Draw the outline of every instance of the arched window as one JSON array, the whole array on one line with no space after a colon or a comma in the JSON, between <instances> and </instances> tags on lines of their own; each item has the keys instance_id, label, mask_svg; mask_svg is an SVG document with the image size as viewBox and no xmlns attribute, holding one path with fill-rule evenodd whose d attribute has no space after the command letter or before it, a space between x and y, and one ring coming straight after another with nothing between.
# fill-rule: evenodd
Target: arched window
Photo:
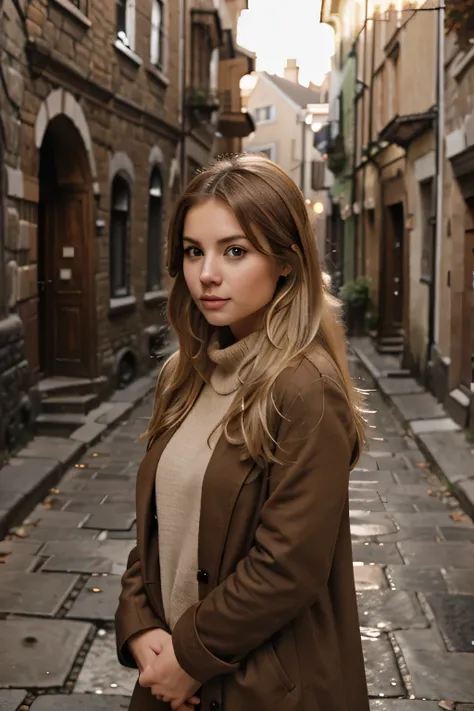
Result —
<instances>
[{"instance_id":1,"label":"arched window","mask_svg":"<svg viewBox=\"0 0 474 711\"><path fill-rule=\"evenodd\" d=\"M163 249L162 240L163 198L163 193L161 173L159 167L154 167L150 176L149 195L148 230L148 248L147 259L148 257L147 288L148 291L154 291L159 290L161 286L162 256Z\"/></svg>"},{"instance_id":2,"label":"arched window","mask_svg":"<svg viewBox=\"0 0 474 711\"><path fill-rule=\"evenodd\" d=\"M110 293L112 298L127 296L129 292L128 246L128 236L130 216L130 188L128 183L122 176L116 176L113 181L112 186L110 235Z\"/></svg>"}]
</instances>

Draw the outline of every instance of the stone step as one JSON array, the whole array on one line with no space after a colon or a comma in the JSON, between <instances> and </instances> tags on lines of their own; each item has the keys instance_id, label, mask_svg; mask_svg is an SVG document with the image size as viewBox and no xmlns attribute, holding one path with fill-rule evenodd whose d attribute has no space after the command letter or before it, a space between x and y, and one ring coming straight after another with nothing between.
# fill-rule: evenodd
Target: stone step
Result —
<instances>
[{"instance_id":1,"label":"stone step","mask_svg":"<svg viewBox=\"0 0 474 711\"><path fill-rule=\"evenodd\" d=\"M83 395L67 395L49 396L42 400L41 405L42 412L45 414L76 413L85 415L99 405L100 399L97 394L85 394Z\"/></svg>"},{"instance_id":2,"label":"stone step","mask_svg":"<svg viewBox=\"0 0 474 711\"><path fill-rule=\"evenodd\" d=\"M55 396L64 395L96 394L102 397L105 395L108 385L108 380L104 375L94 379L80 378L61 377L51 377L40 380L38 386L42 399L53 395Z\"/></svg>"},{"instance_id":3,"label":"stone step","mask_svg":"<svg viewBox=\"0 0 474 711\"><path fill-rule=\"evenodd\" d=\"M35 425L35 430L38 435L62 437L69 437L70 434L86 423L87 419L86 415L77 413L43 413L36 418Z\"/></svg>"},{"instance_id":4,"label":"stone step","mask_svg":"<svg viewBox=\"0 0 474 711\"><path fill-rule=\"evenodd\" d=\"M390 344L377 344L377 351L381 354L391 354L389 355L402 354L403 352L403 342L402 342L395 344L396 343Z\"/></svg>"}]
</instances>

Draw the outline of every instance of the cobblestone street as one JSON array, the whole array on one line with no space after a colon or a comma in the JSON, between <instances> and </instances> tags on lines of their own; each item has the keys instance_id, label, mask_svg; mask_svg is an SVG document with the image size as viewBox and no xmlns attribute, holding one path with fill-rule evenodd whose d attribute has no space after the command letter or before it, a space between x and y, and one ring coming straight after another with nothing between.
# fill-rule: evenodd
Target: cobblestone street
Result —
<instances>
[{"instance_id":1,"label":"cobblestone street","mask_svg":"<svg viewBox=\"0 0 474 711\"><path fill-rule=\"evenodd\" d=\"M120 667L116 660L113 621L122 573L134 539L134 478L145 446L135 440L144 429L153 402L150 395L114 432L87 452L21 526L0 544L0 711L67 711L98 711L126 709L137 673ZM352 473L350 489L354 557L361 626L372 711L434 711L439 708L474 711L474 527L450 493L431 471L412 439L408 437L378 392L370 393L370 421L371 453L364 454L357 470ZM359 379L364 371L355 360L350 364ZM359 380L361 387L371 387L371 380Z\"/></svg>"}]
</instances>

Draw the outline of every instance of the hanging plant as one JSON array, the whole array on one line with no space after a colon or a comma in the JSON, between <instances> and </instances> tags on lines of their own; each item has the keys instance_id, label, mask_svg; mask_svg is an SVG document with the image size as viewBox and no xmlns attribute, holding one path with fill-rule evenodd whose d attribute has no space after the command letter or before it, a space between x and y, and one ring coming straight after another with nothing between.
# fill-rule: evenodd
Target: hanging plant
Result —
<instances>
[{"instance_id":1,"label":"hanging plant","mask_svg":"<svg viewBox=\"0 0 474 711\"><path fill-rule=\"evenodd\" d=\"M472 41L474 38L474 0L446 0L445 13L445 33L456 32L457 36L457 43L461 49L466 50L472 46Z\"/></svg>"}]
</instances>

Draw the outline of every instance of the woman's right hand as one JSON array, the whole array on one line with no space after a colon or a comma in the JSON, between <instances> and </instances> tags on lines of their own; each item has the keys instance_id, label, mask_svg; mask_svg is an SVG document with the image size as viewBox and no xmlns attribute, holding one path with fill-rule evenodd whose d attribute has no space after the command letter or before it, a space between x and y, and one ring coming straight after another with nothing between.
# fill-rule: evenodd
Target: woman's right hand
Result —
<instances>
[{"instance_id":1,"label":"woman's right hand","mask_svg":"<svg viewBox=\"0 0 474 711\"><path fill-rule=\"evenodd\" d=\"M132 636L128 642L128 647L138 666L140 673L144 671L147 667L153 663L162 650L164 645L169 640L170 635L162 629L156 628Z\"/></svg>"},{"instance_id":2,"label":"woman's right hand","mask_svg":"<svg viewBox=\"0 0 474 711\"><path fill-rule=\"evenodd\" d=\"M166 642L170 639L171 635L162 629L156 628L132 636L128 641L128 645L130 652L134 658L141 674L147 667L152 665L156 658L161 652ZM192 711L196 708L194 704L187 702L176 711Z\"/></svg>"}]
</instances>

